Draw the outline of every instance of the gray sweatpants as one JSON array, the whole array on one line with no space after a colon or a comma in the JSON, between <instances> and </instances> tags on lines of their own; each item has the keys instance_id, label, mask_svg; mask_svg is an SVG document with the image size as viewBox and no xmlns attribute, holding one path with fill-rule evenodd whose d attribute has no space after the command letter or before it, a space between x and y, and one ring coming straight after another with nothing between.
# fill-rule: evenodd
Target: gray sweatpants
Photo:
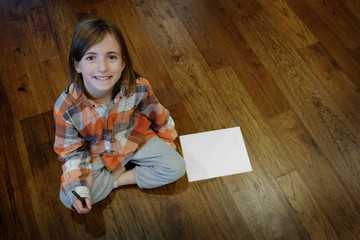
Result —
<instances>
[{"instance_id":1,"label":"gray sweatpants","mask_svg":"<svg viewBox=\"0 0 360 240\"><path fill-rule=\"evenodd\" d=\"M177 180L183 176L185 172L185 163L182 157L173 148L158 137L153 137L142 147L137 151L135 153L131 160L133 162L138 165L133 169L136 182L139 187L149 189L154 188L168 184ZM100 201L107 197L114 188L114 178L112 173L108 171L102 161L98 161L92 165L93 176L92 185L90 190L90 194L92 205ZM71 204L69 197L60 190L60 200L66 207L71 209Z\"/></svg>"}]
</instances>

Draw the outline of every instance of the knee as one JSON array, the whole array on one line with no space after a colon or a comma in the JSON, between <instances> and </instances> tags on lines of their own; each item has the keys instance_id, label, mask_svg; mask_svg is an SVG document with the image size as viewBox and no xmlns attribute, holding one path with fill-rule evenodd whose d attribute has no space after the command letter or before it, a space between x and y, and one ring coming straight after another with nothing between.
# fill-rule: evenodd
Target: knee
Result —
<instances>
[{"instance_id":1,"label":"knee","mask_svg":"<svg viewBox=\"0 0 360 240\"><path fill-rule=\"evenodd\" d=\"M60 200L63 204L63 205L69 209L71 209L71 203L69 197L65 195L65 194L60 188L59 196Z\"/></svg>"},{"instance_id":2,"label":"knee","mask_svg":"<svg viewBox=\"0 0 360 240\"><path fill-rule=\"evenodd\" d=\"M180 157L175 161L173 162L172 169L174 174L173 177L174 177L173 181L175 181L179 179L184 176L185 172L185 162L183 158L181 157Z\"/></svg>"}]
</instances>

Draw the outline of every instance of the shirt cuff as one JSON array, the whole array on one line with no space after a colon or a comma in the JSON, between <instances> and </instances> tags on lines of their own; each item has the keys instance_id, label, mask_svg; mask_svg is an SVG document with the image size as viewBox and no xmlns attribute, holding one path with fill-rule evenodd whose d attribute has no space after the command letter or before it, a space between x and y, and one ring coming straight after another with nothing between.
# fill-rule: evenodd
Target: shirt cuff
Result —
<instances>
[{"instance_id":1,"label":"shirt cuff","mask_svg":"<svg viewBox=\"0 0 360 240\"><path fill-rule=\"evenodd\" d=\"M74 191L83 198L89 198L91 201L90 195L90 191L88 187L86 186L80 186L76 187ZM72 207L73 202L77 199L75 195L71 192L69 194L71 205Z\"/></svg>"}]
</instances>

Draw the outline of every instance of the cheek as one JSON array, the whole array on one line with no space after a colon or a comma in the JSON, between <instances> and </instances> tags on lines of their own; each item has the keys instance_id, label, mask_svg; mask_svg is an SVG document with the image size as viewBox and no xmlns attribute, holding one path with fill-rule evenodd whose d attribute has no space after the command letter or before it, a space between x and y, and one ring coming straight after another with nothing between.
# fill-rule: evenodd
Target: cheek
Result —
<instances>
[{"instance_id":1,"label":"cheek","mask_svg":"<svg viewBox=\"0 0 360 240\"><path fill-rule=\"evenodd\" d=\"M93 73L94 71L93 66L89 65L85 65L87 66L83 66L82 70L82 74L84 75L88 75Z\"/></svg>"}]
</instances>

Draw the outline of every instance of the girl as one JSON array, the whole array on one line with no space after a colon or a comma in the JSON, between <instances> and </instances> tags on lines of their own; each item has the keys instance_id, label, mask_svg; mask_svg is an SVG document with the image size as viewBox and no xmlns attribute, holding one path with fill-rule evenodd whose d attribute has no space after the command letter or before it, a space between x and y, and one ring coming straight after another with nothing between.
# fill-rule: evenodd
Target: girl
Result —
<instances>
[{"instance_id":1,"label":"girl","mask_svg":"<svg viewBox=\"0 0 360 240\"><path fill-rule=\"evenodd\" d=\"M90 211L93 204L105 198L116 187L131 184L136 184L141 188L155 188L175 181L185 174L185 164L183 159L175 150L174 140L177 136L174 126L174 122L169 113L157 100L148 81L142 78L134 72L132 64L123 36L116 26L107 21L97 19L83 20L75 29L72 41L69 57L69 74L66 89L55 103L54 114L56 130L54 149L63 163L62 170L60 199L67 208L74 208L80 213L86 213ZM135 167L127 170L126 165L130 160ZM75 195L76 193L84 199L86 204L82 203Z\"/></svg>"}]
</instances>

